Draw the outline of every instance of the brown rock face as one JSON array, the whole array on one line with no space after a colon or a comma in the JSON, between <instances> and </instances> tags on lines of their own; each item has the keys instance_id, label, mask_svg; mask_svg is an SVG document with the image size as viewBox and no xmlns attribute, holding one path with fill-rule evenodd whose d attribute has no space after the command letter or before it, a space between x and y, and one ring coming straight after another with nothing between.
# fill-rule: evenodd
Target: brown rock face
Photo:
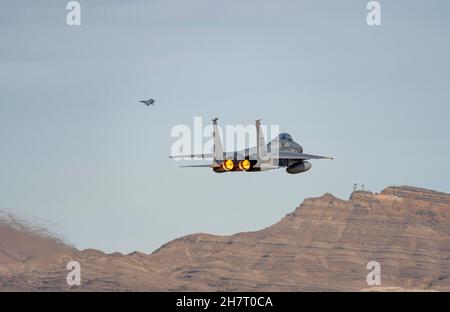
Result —
<instances>
[{"instance_id":1,"label":"brown rock face","mask_svg":"<svg viewBox=\"0 0 450 312\"><path fill-rule=\"evenodd\" d=\"M16 236L10 233L7 226L0 227L0 290L78 290L93 291L97 290L142 291L153 290L314 291L404 290L437 290L450 291L450 194L410 187L388 187L378 194L360 191L354 192L348 201L339 199L329 194L316 198L307 199L294 211L272 226L256 232L239 233L231 236L216 236L205 234L195 234L180 238L168 243L149 255L137 252L128 255L108 254L93 250L79 251L56 242L42 249L46 254L46 258L36 253L36 247L30 257L16 256L26 254L27 248L19 247L20 251L14 249ZM82 285L71 288L66 285L66 263L70 260L79 260L82 270ZM377 261L381 267L381 285L373 288L367 284L366 278L369 271L366 267L369 261ZM30 240L37 239L33 233L26 233ZM23 236L20 241L28 241Z\"/></svg>"}]
</instances>

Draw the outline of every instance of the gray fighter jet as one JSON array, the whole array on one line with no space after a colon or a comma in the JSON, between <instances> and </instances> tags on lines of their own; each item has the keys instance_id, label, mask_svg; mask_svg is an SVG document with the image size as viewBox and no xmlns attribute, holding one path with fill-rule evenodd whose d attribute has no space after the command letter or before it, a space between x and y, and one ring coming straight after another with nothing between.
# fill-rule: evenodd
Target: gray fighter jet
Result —
<instances>
[{"instance_id":1,"label":"gray fighter jet","mask_svg":"<svg viewBox=\"0 0 450 312\"><path fill-rule=\"evenodd\" d=\"M142 103L143 103L148 106L153 105L154 105L155 101L152 97L151 99L147 100L139 101Z\"/></svg>"},{"instance_id":2,"label":"gray fighter jet","mask_svg":"<svg viewBox=\"0 0 450 312\"><path fill-rule=\"evenodd\" d=\"M190 155L185 155L169 156L172 158L204 158L213 160L211 164L199 165L189 165L180 167L207 167L218 173L240 171L253 172L273 170L286 167L286 172L292 174L302 173L310 169L313 165L307 160L322 159L334 159L331 157L321 156L302 153L304 148L294 141L290 135L286 133L282 133L266 145L264 137L261 128L260 120L256 120L257 147L234 152L224 152L222 146L217 123L217 117L213 120L213 132L214 146L212 154Z\"/></svg>"}]
</instances>

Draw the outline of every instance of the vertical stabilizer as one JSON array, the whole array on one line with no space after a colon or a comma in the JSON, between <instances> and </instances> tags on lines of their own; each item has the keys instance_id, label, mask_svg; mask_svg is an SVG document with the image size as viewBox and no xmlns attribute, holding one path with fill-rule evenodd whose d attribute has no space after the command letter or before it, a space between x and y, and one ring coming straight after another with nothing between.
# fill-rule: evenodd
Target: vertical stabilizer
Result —
<instances>
[{"instance_id":1,"label":"vertical stabilizer","mask_svg":"<svg viewBox=\"0 0 450 312\"><path fill-rule=\"evenodd\" d=\"M265 142L265 140L261 127L261 120L259 119L260 120L256 120L256 124L257 144L257 165L260 165L262 162L266 162L268 157L267 146Z\"/></svg>"},{"instance_id":2,"label":"vertical stabilizer","mask_svg":"<svg viewBox=\"0 0 450 312\"><path fill-rule=\"evenodd\" d=\"M214 118L213 120L212 118L213 126L213 136L214 142L213 153L214 162L218 161L216 160L222 161L224 157L224 155L221 141L219 129L217 123L218 118Z\"/></svg>"}]
</instances>

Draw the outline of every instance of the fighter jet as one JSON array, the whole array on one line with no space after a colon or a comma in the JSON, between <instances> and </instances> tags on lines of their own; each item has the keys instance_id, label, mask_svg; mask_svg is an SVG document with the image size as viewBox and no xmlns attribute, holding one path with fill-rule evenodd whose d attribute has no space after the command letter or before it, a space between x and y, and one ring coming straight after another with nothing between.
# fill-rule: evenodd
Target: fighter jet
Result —
<instances>
[{"instance_id":1,"label":"fighter jet","mask_svg":"<svg viewBox=\"0 0 450 312\"><path fill-rule=\"evenodd\" d=\"M261 128L261 120L256 120L257 147L233 152L224 152L223 150L216 118L213 119L213 135L214 145L212 154L188 155L184 155L170 156L170 158L199 158L212 159L212 164L196 165L186 165L180 167L205 167L210 168L217 173L245 171L246 172L256 172L273 170L286 167L286 173L293 174L301 173L310 170L313 165L307 160L324 159L334 159L331 157L321 156L302 153L304 152L302 146L293 140L290 134L286 133L282 133L266 145L264 137Z\"/></svg>"},{"instance_id":2,"label":"fighter jet","mask_svg":"<svg viewBox=\"0 0 450 312\"><path fill-rule=\"evenodd\" d=\"M142 103L143 103L148 106L153 105L154 105L155 101L152 97L151 99L147 100L139 101Z\"/></svg>"}]
</instances>

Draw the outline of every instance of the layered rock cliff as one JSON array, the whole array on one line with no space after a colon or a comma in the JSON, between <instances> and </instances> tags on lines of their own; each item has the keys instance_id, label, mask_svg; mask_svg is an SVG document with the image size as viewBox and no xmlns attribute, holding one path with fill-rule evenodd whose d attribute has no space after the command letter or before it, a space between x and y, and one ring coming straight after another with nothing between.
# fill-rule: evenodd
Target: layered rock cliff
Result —
<instances>
[{"instance_id":1,"label":"layered rock cliff","mask_svg":"<svg viewBox=\"0 0 450 312\"><path fill-rule=\"evenodd\" d=\"M149 255L137 252L127 255L117 254L107 254L94 250L79 251L50 238L31 232L25 232L6 224L0 225L0 290L82 290L90 291L101 290L138 291L157 290L306 291L413 290L441 290L450 291L450 194L410 187L389 187L377 194L361 191L353 192L349 200L340 200L329 193L317 198L306 199L294 212L287 215L277 223L261 231L241 233L230 236L217 236L206 234L194 234L171 241ZM82 268L82 285L70 288L66 284L66 264L70 259L79 261ZM381 286L372 287L367 284L366 277L369 271L366 267L369 261L377 261L381 267ZM25 247L27 240L33 241L33 246L47 246L35 248L31 251Z\"/></svg>"}]
</instances>

